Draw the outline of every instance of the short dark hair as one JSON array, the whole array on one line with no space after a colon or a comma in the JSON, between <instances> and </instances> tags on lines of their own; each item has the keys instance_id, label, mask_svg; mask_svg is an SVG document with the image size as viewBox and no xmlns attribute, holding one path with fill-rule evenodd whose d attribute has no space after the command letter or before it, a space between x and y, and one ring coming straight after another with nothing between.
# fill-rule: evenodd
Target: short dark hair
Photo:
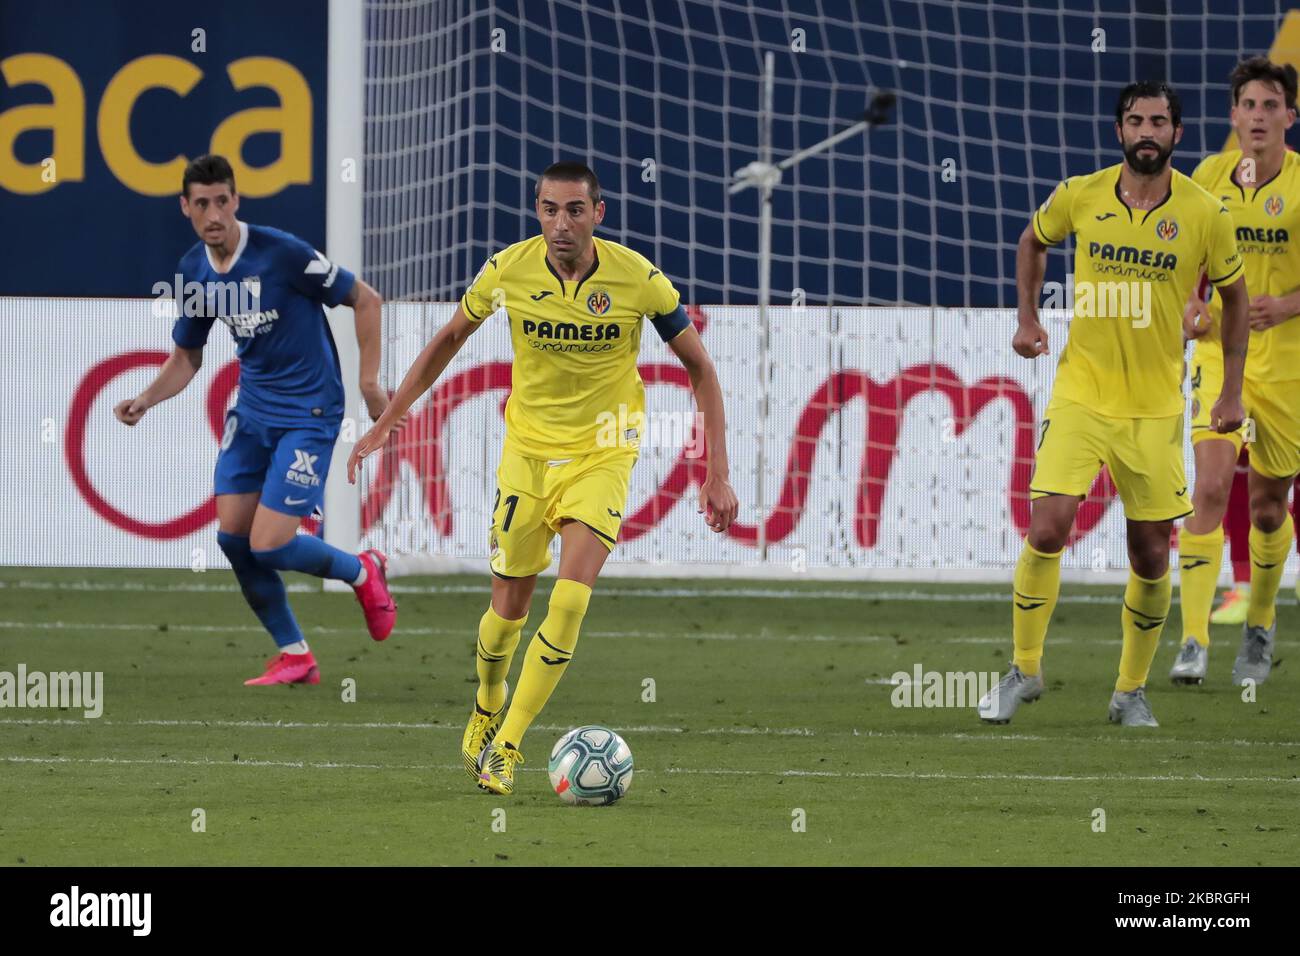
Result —
<instances>
[{"instance_id":1,"label":"short dark hair","mask_svg":"<svg viewBox=\"0 0 1300 956\"><path fill-rule=\"evenodd\" d=\"M1261 81L1272 88L1284 94L1287 109L1295 109L1297 98L1297 71L1291 64L1276 64L1264 56L1256 56L1244 60L1235 67L1230 75L1233 106L1238 103L1241 91L1250 81Z\"/></svg>"},{"instance_id":2,"label":"short dark hair","mask_svg":"<svg viewBox=\"0 0 1300 956\"><path fill-rule=\"evenodd\" d=\"M1122 125L1124 113L1131 109L1135 101L1142 98L1165 98L1168 104L1172 123L1176 127L1181 125L1181 102L1177 94L1167 82L1146 80L1130 83L1120 93L1116 104L1115 113L1116 123Z\"/></svg>"},{"instance_id":3,"label":"short dark hair","mask_svg":"<svg viewBox=\"0 0 1300 956\"><path fill-rule=\"evenodd\" d=\"M232 195L236 192L234 172L226 158L220 155L203 155L194 159L186 166L182 181L182 195L188 197L188 191L191 184L210 185L220 183L228 183Z\"/></svg>"},{"instance_id":4,"label":"short dark hair","mask_svg":"<svg viewBox=\"0 0 1300 956\"><path fill-rule=\"evenodd\" d=\"M543 180L550 180L564 182L585 182L594 207L601 202L601 189L596 175L589 167L582 163L574 161L560 161L549 166L540 174L535 187L535 198L540 195L540 187Z\"/></svg>"}]
</instances>

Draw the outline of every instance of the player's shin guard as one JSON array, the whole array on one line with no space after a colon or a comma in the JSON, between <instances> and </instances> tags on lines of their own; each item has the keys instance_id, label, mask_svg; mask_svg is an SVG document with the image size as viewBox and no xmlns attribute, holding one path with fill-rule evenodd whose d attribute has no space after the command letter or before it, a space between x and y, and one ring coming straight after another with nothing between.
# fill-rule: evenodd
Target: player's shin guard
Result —
<instances>
[{"instance_id":1,"label":"player's shin guard","mask_svg":"<svg viewBox=\"0 0 1300 956\"><path fill-rule=\"evenodd\" d=\"M323 578L334 579L352 583L360 576L361 563L356 555L341 550L312 535L298 534L288 543L278 548L252 551L253 556L265 567L281 570L293 570Z\"/></svg>"},{"instance_id":2,"label":"player's shin guard","mask_svg":"<svg viewBox=\"0 0 1300 956\"><path fill-rule=\"evenodd\" d=\"M506 688L505 681L511 665L512 658L527 620L527 615L517 620L509 620L499 616L490 605L480 620L476 655L479 684L476 699L478 707L489 714L495 714L505 704Z\"/></svg>"},{"instance_id":3,"label":"player's shin guard","mask_svg":"<svg viewBox=\"0 0 1300 956\"><path fill-rule=\"evenodd\" d=\"M248 537L218 531L218 543L230 562L246 601L280 648L305 640L289 606L285 587L278 573L273 569L264 566L255 559L251 550Z\"/></svg>"},{"instance_id":4,"label":"player's shin guard","mask_svg":"<svg viewBox=\"0 0 1300 956\"><path fill-rule=\"evenodd\" d=\"M1179 538L1179 579L1180 603L1183 625L1183 641L1190 637L1202 646L1209 645L1209 620L1222 560L1224 541L1224 531L1221 524L1210 533L1196 534L1182 528Z\"/></svg>"},{"instance_id":5,"label":"player's shin guard","mask_svg":"<svg viewBox=\"0 0 1300 956\"><path fill-rule=\"evenodd\" d=\"M1293 518L1289 512L1284 512L1284 522L1272 532L1264 532L1252 526L1249 535L1249 542L1252 567L1251 590L1247 616L1247 627L1272 627L1275 617L1275 603L1282 577L1285 562L1289 554L1294 530Z\"/></svg>"},{"instance_id":6,"label":"player's shin guard","mask_svg":"<svg viewBox=\"0 0 1300 956\"><path fill-rule=\"evenodd\" d=\"M1151 664L1171 605L1172 589L1171 574L1167 571L1161 578L1154 580L1145 579L1130 571L1121 618L1122 622L1123 646L1115 690L1121 692L1130 692L1146 685Z\"/></svg>"},{"instance_id":7,"label":"player's shin guard","mask_svg":"<svg viewBox=\"0 0 1300 956\"><path fill-rule=\"evenodd\" d=\"M550 598L547 617L539 627L528 648L520 678L504 722L495 739L518 748L524 733L545 705L571 660L592 592L588 586L569 579L558 579Z\"/></svg>"},{"instance_id":8,"label":"player's shin guard","mask_svg":"<svg viewBox=\"0 0 1300 956\"><path fill-rule=\"evenodd\" d=\"M1014 572L1013 617L1014 663L1024 675L1033 676L1038 675L1048 626L1059 595L1061 551L1051 554L1039 551L1026 541Z\"/></svg>"}]
</instances>

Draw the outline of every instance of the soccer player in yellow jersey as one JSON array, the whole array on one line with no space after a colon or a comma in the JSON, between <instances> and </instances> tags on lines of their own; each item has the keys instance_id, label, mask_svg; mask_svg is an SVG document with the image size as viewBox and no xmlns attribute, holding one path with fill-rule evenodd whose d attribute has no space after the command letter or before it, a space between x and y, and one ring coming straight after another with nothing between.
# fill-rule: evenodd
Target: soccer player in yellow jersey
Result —
<instances>
[{"instance_id":1,"label":"soccer player in yellow jersey","mask_svg":"<svg viewBox=\"0 0 1300 956\"><path fill-rule=\"evenodd\" d=\"M1224 434L1214 429L1209 405L1222 386L1225 361L1218 337L1224 306L1216 297L1208 306L1194 294L1184 319L1188 335L1195 339L1192 363L1192 437L1196 469L1194 496L1195 515L1186 521L1180 537L1180 599L1183 621L1183 645L1169 675L1177 683L1201 683L1206 674L1210 611L1224 547L1223 521L1237 459L1245 440L1249 450L1251 588L1243 637L1233 670L1233 683L1263 682L1270 672L1276 629L1275 602L1293 533L1293 521L1287 509L1288 492L1300 468L1300 300L1300 155L1286 150L1285 133L1296 120L1297 83L1295 70L1256 56L1237 65L1231 76L1231 121L1242 148L1206 157L1192 177L1226 207L1233 218L1249 291L1250 336L1242 400L1250 420L1244 429Z\"/></svg>"},{"instance_id":2,"label":"soccer player in yellow jersey","mask_svg":"<svg viewBox=\"0 0 1300 956\"><path fill-rule=\"evenodd\" d=\"M1223 297L1224 382L1210 415L1211 426L1224 433L1240 427L1244 416L1241 393L1247 330L1247 292L1231 219L1221 202L1167 163L1182 133L1179 98L1165 83L1132 83L1121 92L1116 109L1116 133L1125 154L1123 163L1062 182L1036 213L1018 243L1017 272L1019 326L1012 343L1017 354L1030 359L1049 352L1048 334L1037 318L1047 247L1075 234L1075 303L1069 338L1060 359L1052 395L1041 422L1028 535L1014 573L1013 614L1014 661L1010 672L979 704L982 720L1008 723L1021 701L1036 700L1044 690L1041 662L1047 628L1059 593L1061 556L1079 505L1103 463L1108 467L1125 509L1130 572L1121 614L1123 645L1109 719L1127 726L1157 726L1144 692L1148 673L1171 602L1169 544L1173 521L1191 513L1183 464L1183 311L1203 270Z\"/></svg>"},{"instance_id":3,"label":"soccer player in yellow jersey","mask_svg":"<svg viewBox=\"0 0 1300 956\"><path fill-rule=\"evenodd\" d=\"M643 256L624 246L592 236L606 212L597 178L585 165L563 161L547 168L537 181L535 206L542 233L491 255L470 285L453 316L422 351L374 427L357 444L348 463L350 480L359 461L382 446L403 412L433 384L471 334L497 312L509 320L514 354L511 393L505 410L506 437L497 475L498 488L490 536L492 592L490 605L479 622L477 652L478 692L461 747L467 772L484 790L511 794L524 733L546 703L572 658L595 581L617 539L644 422L644 388L636 366L645 317L686 367L704 424L708 453L707 476L699 496L699 509L713 532L725 532L739 509L728 475L723 400L716 371L671 282ZM557 532L561 539L560 566L545 618L531 640L508 713L506 677L529 613L537 575L551 564L549 545Z\"/></svg>"}]
</instances>

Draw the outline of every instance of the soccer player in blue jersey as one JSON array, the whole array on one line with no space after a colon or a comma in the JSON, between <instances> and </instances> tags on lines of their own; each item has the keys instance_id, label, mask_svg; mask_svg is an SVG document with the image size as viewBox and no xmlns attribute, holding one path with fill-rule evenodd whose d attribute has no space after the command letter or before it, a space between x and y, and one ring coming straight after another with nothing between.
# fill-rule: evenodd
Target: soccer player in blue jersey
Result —
<instances>
[{"instance_id":1,"label":"soccer player in blue jersey","mask_svg":"<svg viewBox=\"0 0 1300 956\"><path fill-rule=\"evenodd\" d=\"M116 404L115 417L132 427L150 408L182 391L196 375L213 321L225 323L236 340L241 376L236 404L227 414L214 476L220 546L230 561L246 601L280 648L263 675L244 682L248 685L319 683L319 668L289 606L280 570L292 570L351 583L362 607L371 638L382 642L392 631L397 611L386 583L384 555L373 549L354 556L314 536L297 534L300 522L321 504L332 451L344 413L344 391L337 352L324 308L348 304L355 312L362 394L371 417L378 418L389 404L379 384L381 298L375 290L292 234L236 220L239 203L233 171L225 157L213 155L196 158L184 170L180 207L201 239L178 262L177 316L172 332L175 348L151 384L139 396Z\"/></svg>"}]
</instances>

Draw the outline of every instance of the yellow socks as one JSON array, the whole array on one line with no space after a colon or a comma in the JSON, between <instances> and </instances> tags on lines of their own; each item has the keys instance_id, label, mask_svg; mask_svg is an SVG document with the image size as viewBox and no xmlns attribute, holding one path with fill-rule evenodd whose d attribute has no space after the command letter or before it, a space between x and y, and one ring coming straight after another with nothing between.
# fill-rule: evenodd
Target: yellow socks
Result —
<instances>
[{"instance_id":1,"label":"yellow socks","mask_svg":"<svg viewBox=\"0 0 1300 956\"><path fill-rule=\"evenodd\" d=\"M479 708L493 715L505 704L506 692L505 680L510 668L511 661L527 619L527 615L518 620L509 620L500 617L490 605L480 621L476 656L479 686L475 700Z\"/></svg>"},{"instance_id":2,"label":"yellow socks","mask_svg":"<svg viewBox=\"0 0 1300 956\"><path fill-rule=\"evenodd\" d=\"M548 700L571 660L592 592L588 586L569 579L558 579L550 597L547 616L535 634L527 650L520 679L508 712L496 739L518 748L526 731Z\"/></svg>"},{"instance_id":3,"label":"yellow socks","mask_svg":"<svg viewBox=\"0 0 1300 956\"><path fill-rule=\"evenodd\" d=\"M1209 645L1209 620L1221 566L1224 542L1224 529L1220 524L1211 532L1202 535L1190 532L1184 527L1179 534L1179 584L1183 642L1192 637L1202 646Z\"/></svg>"},{"instance_id":4,"label":"yellow socks","mask_svg":"<svg viewBox=\"0 0 1300 956\"><path fill-rule=\"evenodd\" d=\"M1275 617L1275 601L1280 585L1285 562L1289 554L1294 531L1294 523L1290 513L1286 512L1282 525L1273 532L1265 533L1252 525L1249 534L1249 547L1251 563L1251 586L1247 617L1247 626L1271 627Z\"/></svg>"},{"instance_id":5,"label":"yellow socks","mask_svg":"<svg viewBox=\"0 0 1300 956\"><path fill-rule=\"evenodd\" d=\"M1026 541L1015 569L1013 581L1013 619L1014 663L1026 675L1033 676L1038 674L1048 625L1059 595L1061 551L1051 554L1038 551Z\"/></svg>"},{"instance_id":6,"label":"yellow socks","mask_svg":"<svg viewBox=\"0 0 1300 956\"><path fill-rule=\"evenodd\" d=\"M1123 692L1132 691L1145 685L1163 627L1171 605L1172 578L1168 571L1158 580L1147 580L1130 571L1122 613L1123 647L1115 690Z\"/></svg>"}]
</instances>

